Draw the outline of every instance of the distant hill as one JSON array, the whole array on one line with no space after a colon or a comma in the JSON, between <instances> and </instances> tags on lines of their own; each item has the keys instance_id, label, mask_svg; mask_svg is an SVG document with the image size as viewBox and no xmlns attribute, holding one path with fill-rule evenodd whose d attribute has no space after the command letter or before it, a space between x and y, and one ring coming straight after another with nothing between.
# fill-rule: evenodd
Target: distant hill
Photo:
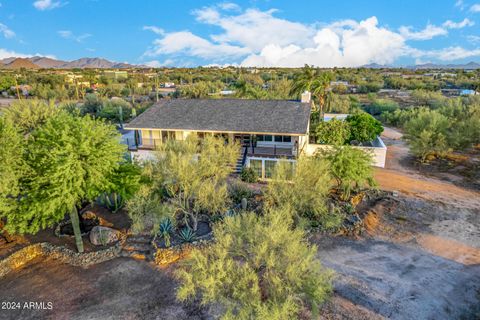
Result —
<instances>
[{"instance_id":1,"label":"distant hill","mask_svg":"<svg viewBox=\"0 0 480 320\"><path fill-rule=\"evenodd\" d=\"M378 69L398 68L415 69L470 69L468 70L476 69L480 69L480 64L475 62L470 62L466 64L438 64L430 63L408 66L396 66L382 65L375 63L368 64L362 66L363 68Z\"/></svg>"},{"instance_id":2,"label":"distant hill","mask_svg":"<svg viewBox=\"0 0 480 320\"><path fill-rule=\"evenodd\" d=\"M110 69L111 68L115 69L141 67L145 67L143 66L133 65L125 63L120 63L114 62L101 58L83 58L72 61L65 61L48 58L47 57L35 56L36 57L24 58L20 58L12 57L0 60L0 68L7 68L11 69L16 68L15 66L19 65L18 68L29 68L33 69L44 68L72 69L73 68L100 68L98 69L106 68ZM9 65L18 60L11 68Z\"/></svg>"},{"instance_id":3,"label":"distant hill","mask_svg":"<svg viewBox=\"0 0 480 320\"><path fill-rule=\"evenodd\" d=\"M361 66L361 67L365 68L374 69L383 69L392 68L391 66L381 65L376 63L372 63L370 64L369 64Z\"/></svg>"},{"instance_id":4,"label":"distant hill","mask_svg":"<svg viewBox=\"0 0 480 320\"><path fill-rule=\"evenodd\" d=\"M437 64L429 63L412 66L411 66L407 68L414 69L471 69L469 70L476 69L480 69L480 64L475 62L470 62L466 64L444 64L446 65L441 64Z\"/></svg>"},{"instance_id":5,"label":"distant hill","mask_svg":"<svg viewBox=\"0 0 480 320\"><path fill-rule=\"evenodd\" d=\"M28 59L22 58L16 58L10 62L1 66L2 68L9 69L18 69L22 68L29 69L40 69L40 66L37 65L32 62Z\"/></svg>"},{"instance_id":6,"label":"distant hill","mask_svg":"<svg viewBox=\"0 0 480 320\"><path fill-rule=\"evenodd\" d=\"M31 62L41 67L42 68L57 68L62 65L66 63L65 61L58 60L45 57L37 56L33 57L27 59L31 61Z\"/></svg>"}]
</instances>

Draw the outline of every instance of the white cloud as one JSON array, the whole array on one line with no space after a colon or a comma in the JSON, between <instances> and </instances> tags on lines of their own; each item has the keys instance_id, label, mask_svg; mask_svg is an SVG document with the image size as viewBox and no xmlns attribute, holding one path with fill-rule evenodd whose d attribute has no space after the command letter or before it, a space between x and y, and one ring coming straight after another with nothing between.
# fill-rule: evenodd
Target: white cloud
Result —
<instances>
[{"instance_id":1,"label":"white cloud","mask_svg":"<svg viewBox=\"0 0 480 320\"><path fill-rule=\"evenodd\" d=\"M458 29L474 25L473 21L467 19L457 22L447 20L440 26L429 24L422 30L417 31L410 26L403 26L397 31L381 25L375 16L359 21L349 19L328 23L304 24L275 17L276 9L264 11L253 9L242 10L232 13L233 7L217 5L210 7L205 7L191 12L198 22L218 27L220 31L202 37L187 30L171 32L165 32L157 27L145 26L144 30L161 30L149 49L145 52L144 56L173 59L177 65L198 64L198 58L205 60L210 65L238 64L246 66L273 66L298 67L307 64L323 67L355 67L370 63L391 64L401 57L408 57L423 61L433 59L448 61L476 56L479 49L468 50L461 47L453 47L435 50L422 50L409 46L409 40L428 40L438 36L447 36L450 29ZM156 65L158 59L148 62L152 65Z\"/></svg>"},{"instance_id":2,"label":"white cloud","mask_svg":"<svg viewBox=\"0 0 480 320\"><path fill-rule=\"evenodd\" d=\"M443 61L451 61L468 58L476 57L480 56L480 48L470 50L457 46L453 47L449 47L441 49L435 50L425 50L425 51L414 49L411 50L411 55L418 58L424 58L437 59Z\"/></svg>"},{"instance_id":3,"label":"white cloud","mask_svg":"<svg viewBox=\"0 0 480 320\"><path fill-rule=\"evenodd\" d=\"M460 10L464 10L465 6L464 1L462 0L457 0L455 3L455 7L459 8Z\"/></svg>"},{"instance_id":4,"label":"white cloud","mask_svg":"<svg viewBox=\"0 0 480 320\"><path fill-rule=\"evenodd\" d=\"M148 56L154 56L164 54L168 54L183 53L189 55L208 59L215 58L224 57L225 59L230 58L240 57L250 52L248 49L236 46L225 44L215 44L207 40L197 36L188 31L181 31L166 34L163 38L154 41L154 47L145 54Z\"/></svg>"},{"instance_id":5,"label":"white cloud","mask_svg":"<svg viewBox=\"0 0 480 320\"><path fill-rule=\"evenodd\" d=\"M2 34L5 38L9 39L15 37L15 32L14 32L5 25L1 23L0 24L0 34Z\"/></svg>"},{"instance_id":6,"label":"white cloud","mask_svg":"<svg viewBox=\"0 0 480 320\"><path fill-rule=\"evenodd\" d=\"M40 56L47 57L52 59L56 59L57 58L53 55L46 55L38 53L34 54L30 54L20 53L6 49L0 48L0 60L2 59L14 57L21 58L26 58L36 56Z\"/></svg>"},{"instance_id":7,"label":"white cloud","mask_svg":"<svg viewBox=\"0 0 480 320\"><path fill-rule=\"evenodd\" d=\"M400 33L405 39L410 40L428 40L433 38L437 36L446 35L448 34L448 31L444 28L429 24L422 30L420 31L412 31L412 27L408 27L404 26L400 27L399 30Z\"/></svg>"},{"instance_id":8,"label":"white cloud","mask_svg":"<svg viewBox=\"0 0 480 320\"><path fill-rule=\"evenodd\" d=\"M382 64L392 63L403 54L405 45L404 40L400 35L379 26L375 16L357 23L350 21L346 24L337 24L320 29L314 37L312 46L300 47L295 45L281 46L277 44L271 44L264 47L259 54L250 55L241 64L248 66L280 66L295 67L302 66L306 63L322 67L330 67L334 66L345 67L358 66L374 62Z\"/></svg>"},{"instance_id":9,"label":"white cloud","mask_svg":"<svg viewBox=\"0 0 480 320\"><path fill-rule=\"evenodd\" d=\"M468 34L467 39L470 43L476 44L480 43L480 36L474 35L469 35Z\"/></svg>"},{"instance_id":10,"label":"white cloud","mask_svg":"<svg viewBox=\"0 0 480 320\"><path fill-rule=\"evenodd\" d=\"M92 36L91 34L86 33L79 35L75 35L72 31L68 30L60 30L56 32L62 37L62 38L77 41L75 42L81 43L86 39Z\"/></svg>"},{"instance_id":11,"label":"white cloud","mask_svg":"<svg viewBox=\"0 0 480 320\"><path fill-rule=\"evenodd\" d=\"M231 42L237 43L252 50L260 50L267 45L272 44L276 44L284 46L290 44L303 45L307 45L316 32L314 28L303 24L273 17L273 13L277 10L260 11L256 9L248 9L244 12L238 15L226 15L214 8L205 8L194 11L197 21L217 26L223 29L223 33L217 34L211 36L212 40L222 43Z\"/></svg>"},{"instance_id":12,"label":"white cloud","mask_svg":"<svg viewBox=\"0 0 480 320\"><path fill-rule=\"evenodd\" d=\"M480 3L476 3L478 4L475 4L470 7L470 11L476 13L480 12Z\"/></svg>"},{"instance_id":13,"label":"white cloud","mask_svg":"<svg viewBox=\"0 0 480 320\"><path fill-rule=\"evenodd\" d=\"M240 10L240 8L237 4L230 2L224 2L219 4L218 3L218 7L222 9L223 10L231 10L235 11Z\"/></svg>"},{"instance_id":14,"label":"white cloud","mask_svg":"<svg viewBox=\"0 0 480 320\"><path fill-rule=\"evenodd\" d=\"M475 23L467 18L466 18L460 22L457 22L457 23L450 20L445 21L442 25L443 26L446 28L453 29L460 29L466 27L470 27L474 25Z\"/></svg>"},{"instance_id":15,"label":"white cloud","mask_svg":"<svg viewBox=\"0 0 480 320\"><path fill-rule=\"evenodd\" d=\"M37 9L42 11L46 10L50 10L56 8L58 8L66 4L59 1L45 0L38 0L33 3L33 6Z\"/></svg>"},{"instance_id":16,"label":"white cloud","mask_svg":"<svg viewBox=\"0 0 480 320\"><path fill-rule=\"evenodd\" d=\"M154 32L155 34L162 35L165 33L163 29L155 26L145 26L144 25L143 30L148 30Z\"/></svg>"}]
</instances>

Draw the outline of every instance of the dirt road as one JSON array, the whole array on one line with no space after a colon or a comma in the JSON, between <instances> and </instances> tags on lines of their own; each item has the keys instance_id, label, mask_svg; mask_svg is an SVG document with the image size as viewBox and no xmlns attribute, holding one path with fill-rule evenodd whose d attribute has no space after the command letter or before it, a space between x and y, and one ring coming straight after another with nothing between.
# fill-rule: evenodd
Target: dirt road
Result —
<instances>
[{"instance_id":1,"label":"dirt road","mask_svg":"<svg viewBox=\"0 0 480 320\"><path fill-rule=\"evenodd\" d=\"M434 178L422 176L406 165L411 160L408 148L402 140L400 132L386 128L384 139L388 147L386 169L376 169L376 178L381 189L395 192L395 196L374 208L378 214L379 225L377 230L359 240L345 238L320 236L313 240L319 247L318 255L324 265L336 271L335 293L337 300L335 319L349 318L353 313L362 319L388 318L393 319L480 319L480 194Z\"/></svg>"}]
</instances>

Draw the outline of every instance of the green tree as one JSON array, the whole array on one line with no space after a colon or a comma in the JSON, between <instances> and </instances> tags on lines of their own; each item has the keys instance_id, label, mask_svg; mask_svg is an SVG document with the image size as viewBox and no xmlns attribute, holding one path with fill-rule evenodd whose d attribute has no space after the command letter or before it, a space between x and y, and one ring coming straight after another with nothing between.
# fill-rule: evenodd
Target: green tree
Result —
<instances>
[{"instance_id":1,"label":"green tree","mask_svg":"<svg viewBox=\"0 0 480 320\"><path fill-rule=\"evenodd\" d=\"M196 231L200 213L204 212L212 214L224 212L227 208L229 198L226 182L227 177L231 172L238 156L238 146L234 144L225 144L223 139L208 136L201 141L194 137L188 137L186 141L170 141L162 145L158 154L158 164L160 168L162 184L171 198L171 202L183 216L186 224Z\"/></svg>"},{"instance_id":2,"label":"green tree","mask_svg":"<svg viewBox=\"0 0 480 320\"><path fill-rule=\"evenodd\" d=\"M350 134L349 141L365 142L369 142L373 140L383 132L383 127L380 121L377 120L370 115L364 112L350 115L345 120L350 126Z\"/></svg>"},{"instance_id":3,"label":"green tree","mask_svg":"<svg viewBox=\"0 0 480 320\"><path fill-rule=\"evenodd\" d=\"M0 92L9 90L12 86L15 86L15 80L12 76L6 75L2 76L0 76Z\"/></svg>"},{"instance_id":4,"label":"green tree","mask_svg":"<svg viewBox=\"0 0 480 320\"><path fill-rule=\"evenodd\" d=\"M29 141L26 161L29 168L29 172L25 179L24 194L19 203L19 210L10 213L7 217L6 230L21 233L35 233L40 229L45 228L63 219L65 213L69 212L73 227L78 251L83 253L83 244L80 231L77 207L85 201L92 201L109 187L108 177L117 168L123 157L124 148L120 143L120 138L114 127L89 117L76 117L64 112L60 112L31 133Z\"/></svg>"},{"instance_id":5,"label":"green tree","mask_svg":"<svg viewBox=\"0 0 480 320\"><path fill-rule=\"evenodd\" d=\"M25 143L23 137L17 128L15 127L10 119L4 117L0 117L0 217L8 217L12 212L16 210L17 198L20 192L20 180L23 176L26 170L23 159L23 155L25 147Z\"/></svg>"},{"instance_id":6,"label":"green tree","mask_svg":"<svg viewBox=\"0 0 480 320\"><path fill-rule=\"evenodd\" d=\"M451 119L434 110L425 109L405 123L405 138L409 144L412 152L419 157L422 162L426 161L430 155L436 156L434 155L442 156L449 152L450 148L448 142L448 131Z\"/></svg>"},{"instance_id":7,"label":"green tree","mask_svg":"<svg viewBox=\"0 0 480 320\"><path fill-rule=\"evenodd\" d=\"M219 303L226 309L222 319L296 319L300 312L308 308L316 314L321 303L325 301L332 289L333 272L323 268L316 257L317 251L316 247L304 241L304 232L299 229L292 229L291 214L286 209L267 212L262 218L253 213L248 213L224 219L224 223L216 224L213 231L216 241L206 250L194 249L189 258L176 273L181 283L176 295L182 301L200 295L202 303Z\"/></svg>"},{"instance_id":8,"label":"green tree","mask_svg":"<svg viewBox=\"0 0 480 320\"><path fill-rule=\"evenodd\" d=\"M350 136L350 126L348 122L340 120L334 118L328 121L323 121L319 123L315 131L316 135L316 142L318 143L332 145L344 145L348 140Z\"/></svg>"},{"instance_id":9,"label":"green tree","mask_svg":"<svg viewBox=\"0 0 480 320\"><path fill-rule=\"evenodd\" d=\"M141 171L139 166L135 164L127 162L123 162L108 176L109 185L104 194L102 194L100 198L101 202L111 210L115 212L122 208L126 202L134 196L140 187Z\"/></svg>"},{"instance_id":10,"label":"green tree","mask_svg":"<svg viewBox=\"0 0 480 320\"><path fill-rule=\"evenodd\" d=\"M273 175L267 186L266 194L265 194L267 206L274 208L290 208L294 215L296 222L300 224L306 223L314 223L318 222L325 228L333 227L332 223L334 219L327 210L326 201L329 192L332 186L328 165L325 161L315 158L300 158L295 165L289 162L281 161L276 165Z\"/></svg>"},{"instance_id":11,"label":"green tree","mask_svg":"<svg viewBox=\"0 0 480 320\"><path fill-rule=\"evenodd\" d=\"M27 134L44 123L53 116L58 113L59 109L55 105L53 101L47 102L40 100L15 100L4 112L4 117L13 123L23 134Z\"/></svg>"},{"instance_id":12,"label":"green tree","mask_svg":"<svg viewBox=\"0 0 480 320\"><path fill-rule=\"evenodd\" d=\"M336 181L337 187L341 192L343 199L348 199L352 191L356 191L360 188L367 186L375 186L374 173L372 165L372 155L360 149L349 146L337 146L333 148L324 150L317 156L327 159L329 163L329 170Z\"/></svg>"}]
</instances>

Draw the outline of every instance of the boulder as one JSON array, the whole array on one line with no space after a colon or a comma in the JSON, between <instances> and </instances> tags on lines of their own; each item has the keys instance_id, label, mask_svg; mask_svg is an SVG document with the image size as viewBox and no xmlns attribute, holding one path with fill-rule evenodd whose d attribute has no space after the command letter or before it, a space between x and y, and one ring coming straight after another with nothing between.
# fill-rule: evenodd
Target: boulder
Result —
<instances>
[{"instance_id":1,"label":"boulder","mask_svg":"<svg viewBox=\"0 0 480 320\"><path fill-rule=\"evenodd\" d=\"M108 227L100 226L94 226L90 232L89 237L91 243L95 245L106 245L119 241L121 237L120 231Z\"/></svg>"}]
</instances>

